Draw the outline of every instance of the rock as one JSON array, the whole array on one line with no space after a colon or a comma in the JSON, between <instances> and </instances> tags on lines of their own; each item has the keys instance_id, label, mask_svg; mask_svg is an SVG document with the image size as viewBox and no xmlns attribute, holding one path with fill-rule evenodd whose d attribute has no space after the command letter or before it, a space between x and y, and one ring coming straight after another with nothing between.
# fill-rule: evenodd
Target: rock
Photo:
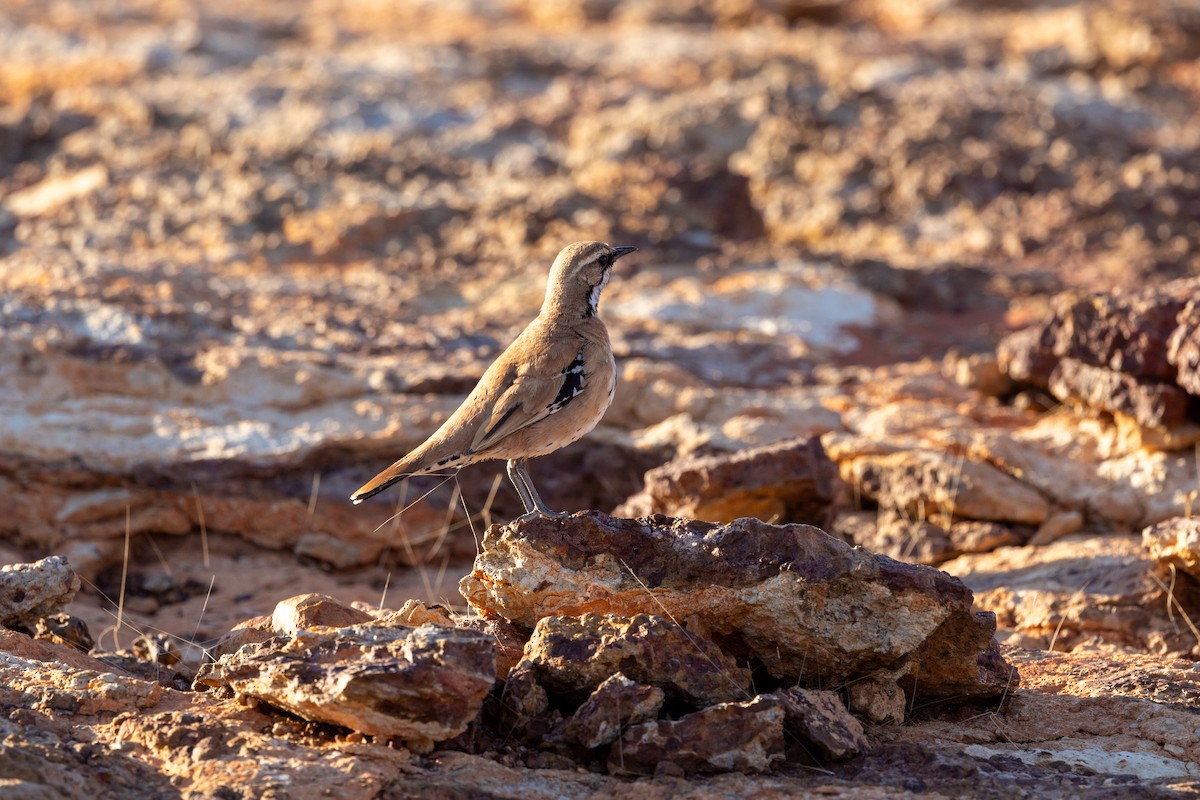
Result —
<instances>
[{"instance_id":1,"label":"rock","mask_svg":"<svg viewBox=\"0 0 1200 800\"><path fill-rule=\"evenodd\" d=\"M550 707L550 700L545 688L539 683L537 673L534 669L517 667L510 671L506 679L502 699L504 710L514 717L513 727L529 729L531 723L544 716Z\"/></svg>"},{"instance_id":2,"label":"rock","mask_svg":"<svg viewBox=\"0 0 1200 800\"><path fill-rule=\"evenodd\" d=\"M1168 343L1168 359L1176 368L1176 380L1179 386L1193 396L1200 397L1200 301L1193 297L1178 315L1178 325L1173 332Z\"/></svg>"},{"instance_id":3,"label":"rock","mask_svg":"<svg viewBox=\"0 0 1200 800\"><path fill-rule=\"evenodd\" d=\"M1005 338L998 347L999 366L1013 379L1047 388L1057 399L1077 401L1095 410L1127 415L1143 426L1170 430L1185 423L1189 414L1189 396L1200 396L1200 381L1195 380L1197 315L1195 298L1200 289L1200 279L1186 278L1130 293L1063 295L1053 300L1051 316L1045 321Z\"/></svg>"},{"instance_id":4,"label":"rock","mask_svg":"<svg viewBox=\"0 0 1200 800\"><path fill-rule=\"evenodd\" d=\"M861 723L849 714L837 693L830 691L810 690L796 687L769 695L778 699L784 707L785 715L784 726L790 740L796 741L811 755L821 762L848 758L867 749L868 743Z\"/></svg>"},{"instance_id":5,"label":"rock","mask_svg":"<svg viewBox=\"0 0 1200 800\"><path fill-rule=\"evenodd\" d=\"M897 562L856 549L808 525L774 526L748 518L726 525L661 518L628 521L589 511L565 519L537 518L489 528L472 572L460 583L464 595L479 614L504 617L518 625L581 626L576 614L669 615L713 640L733 638L745 647L739 663L751 656L779 681L848 681L880 669L907 669L906 688L916 685L923 701L990 696L1004 691L1010 673L990 641L995 626L990 614L973 614L971 593L959 581L934 569ZM586 683L589 689L614 672L615 668ZM538 622L545 617L569 617L576 621Z\"/></svg>"},{"instance_id":6,"label":"rock","mask_svg":"<svg viewBox=\"0 0 1200 800\"><path fill-rule=\"evenodd\" d=\"M892 679L876 676L870 676L861 680L850 683L847 687L850 710L874 723L882 725L898 725L904 722L906 716L907 700L903 689Z\"/></svg>"},{"instance_id":7,"label":"rock","mask_svg":"<svg viewBox=\"0 0 1200 800\"><path fill-rule=\"evenodd\" d=\"M987 396L994 397L1004 397L1012 393L1016 387L1014 380L1001 369L998 356L993 353L977 353L964 356L951 353L943 359L943 373L962 386L972 388Z\"/></svg>"},{"instance_id":8,"label":"rock","mask_svg":"<svg viewBox=\"0 0 1200 800\"><path fill-rule=\"evenodd\" d=\"M237 652L242 646L250 644L259 644L274 638L277 634L273 626L273 616L262 615L239 622L228 632L221 637L213 648L211 654L213 659L219 659L223 656Z\"/></svg>"},{"instance_id":9,"label":"rock","mask_svg":"<svg viewBox=\"0 0 1200 800\"><path fill-rule=\"evenodd\" d=\"M526 646L523 658L513 672L524 669L535 673L537 681L551 693L580 701L619 671L632 681L661 688L672 701L698 707L750 697L751 674L706 638L664 617L642 613L631 617L608 614L585 613L581 616L545 616L538 621Z\"/></svg>"},{"instance_id":10,"label":"rock","mask_svg":"<svg viewBox=\"0 0 1200 800\"><path fill-rule=\"evenodd\" d=\"M939 513L955 518L1031 524L1040 524L1051 511L1044 496L1028 485L1004 473L990 464L944 453L922 450L910 450L886 455L868 454L838 459L843 480L884 507L901 511L910 519L922 520Z\"/></svg>"},{"instance_id":11,"label":"rock","mask_svg":"<svg viewBox=\"0 0 1200 800\"><path fill-rule=\"evenodd\" d=\"M75 596L80 587L80 579L71 569L64 558L51 556L32 563L0 565L0 625L11 627L18 625L31 630L37 627L38 620L58 614Z\"/></svg>"},{"instance_id":12,"label":"rock","mask_svg":"<svg viewBox=\"0 0 1200 800\"><path fill-rule=\"evenodd\" d=\"M399 611L382 614L378 620L381 625L404 625L413 627L425 624L434 624L476 631L491 638L495 651L497 680L507 680L510 671L522 658L525 645L529 637L529 632L500 619L487 619L474 614L461 614L453 612L449 607L439 604L428 605L417 600L407 600Z\"/></svg>"},{"instance_id":13,"label":"rock","mask_svg":"<svg viewBox=\"0 0 1200 800\"><path fill-rule=\"evenodd\" d=\"M65 613L60 613L38 619L33 634L34 638L48 641L72 647L84 652L88 652L96 645L86 624L83 620Z\"/></svg>"},{"instance_id":14,"label":"rock","mask_svg":"<svg viewBox=\"0 0 1200 800\"><path fill-rule=\"evenodd\" d=\"M496 674L498 680L505 680L511 670L523 657L524 649L529 637L528 632L502 619L488 619L475 615L462 615L455 618L456 627L481 633L489 638L493 645L496 661Z\"/></svg>"},{"instance_id":15,"label":"rock","mask_svg":"<svg viewBox=\"0 0 1200 800\"><path fill-rule=\"evenodd\" d=\"M784 758L784 723L786 716L784 704L772 696L760 696L746 702L718 704L674 720L648 722L630 727L609 753L608 770L616 774L641 775L664 774L664 765L669 765L685 774L723 772L759 773L768 771Z\"/></svg>"},{"instance_id":16,"label":"rock","mask_svg":"<svg viewBox=\"0 0 1200 800\"><path fill-rule=\"evenodd\" d=\"M989 552L1003 546L1010 546L1025 543L1029 536L1029 529L1021 526L1011 526L998 523L975 521L953 522L949 528L948 533L952 546L960 553ZM1047 519L1054 519L1053 515Z\"/></svg>"},{"instance_id":17,"label":"rock","mask_svg":"<svg viewBox=\"0 0 1200 800\"><path fill-rule=\"evenodd\" d=\"M414 627L424 624L431 624L447 626L455 626L455 621L449 609L441 605L427 605L419 601L409 599L398 611L380 617L380 621L385 624L401 624Z\"/></svg>"},{"instance_id":18,"label":"rock","mask_svg":"<svg viewBox=\"0 0 1200 800\"><path fill-rule=\"evenodd\" d=\"M1200 517L1180 517L1163 521L1147 528L1142 533L1142 541L1151 559L1167 569L1178 569L1200 582Z\"/></svg>"},{"instance_id":19,"label":"rock","mask_svg":"<svg viewBox=\"0 0 1200 800\"><path fill-rule=\"evenodd\" d=\"M1054 513L1041 524L1027 543L1031 546L1043 546L1082 529L1084 522L1084 517L1079 511L1069 510Z\"/></svg>"},{"instance_id":20,"label":"rock","mask_svg":"<svg viewBox=\"0 0 1200 800\"><path fill-rule=\"evenodd\" d=\"M403 739L416 749L427 750L433 743L457 736L476 718L495 679L493 648L484 634L429 625L413 628L388 628L376 625L361 625L353 627L300 632L292 639L247 646L203 668L196 679L199 685L230 688L238 695L251 696L307 719L344 726L365 734Z\"/></svg>"},{"instance_id":21,"label":"rock","mask_svg":"<svg viewBox=\"0 0 1200 800\"><path fill-rule=\"evenodd\" d=\"M1043 325L1038 340L1025 339L1026 346L1033 345L1059 359L1070 358L1091 366L1104 367L1141 379L1173 380L1178 372L1169 359L1169 341L1178 323L1180 313L1200 289L1200 280L1183 279L1143 289L1139 292L1116 294L1093 294L1081 297L1068 294L1055 299L1050 319Z\"/></svg>"},{"instance_id":22,"label":"rock","mask_svg":"<svg viewBox=\"0 0 1200 800\"><path fill-rule=\"evenodd\" d=\"M730 522L740 517L753 517L772 522L803 522L820 525L825 523L839 487L836 466L829 460L817 437L786 442L727 455L679 459L647 472L645 489L614 511L619 516L640 516L662 514L720 522Z\"/></svg>"},{"instance_id":23,"label":"rock","mask_svg":"<svg viewBox=\"0 0 1200 800\"><path fill-rule=\"evenodd\" d=\"M877 511L860 511L840 512L832 529L841 538L864 549L902 561L925 564L938 564L959 554L943 528L931 522L910 520L895 511L881 509Z\"/></svg>"},{"instance_id":24,"label":"rock","mask_svg":"<svg viewBox=\"0 0 1200 800\"><path fill-rule=\"evenodd\" d=\"M1098 410L1129 415L1141 425L1163 428L1173 427L1185 422L1188 405L1188 394L1173 384L1145 380L1104 367L1092 366L1073 358L1062 358L1049 375L1048 389L1060 401L1077 401Z\"/></svg>"},{"instance_id":25,"label":"rock","mask_svg":"<svg viewBox=\"0 0 1200 800\"><path fill-rule=\"evenodd\" d=\"M1069 651L1095 641L1157 652L1188 653L1197 641L1185 627L1176 626L1167 618L1166 584L1155 577L1155 564L1137 536L1072 534L1042 547L1003 547L991 553L960 556L941 565L943 570L962 579L974 591L977 607L994 612L1001 627L1017 634L1025 646Z\"/></svg>"},{"instance_id":26,"label":"rock","mask_svg":"<svg viewBox=\"0 0 1200 800\"><path fill-rule=\"evenodd\" d=\"M46 179L34 185L9 194L1 206L18 216L29 217L41 216L77 198L85 196L105 186L108 182L108 172L103 164L94 164L69 174Z\"/></svg>"},{"instance_id":27,"label":"rock","mask_svg":"<svg viewBox=\"0 0 1200 800\"><path fill-rule=\"evenodd\" d=\"M1001 372L1017 383L1029 383L1041 386L1048 385L1050 377L1058 360L1048 343L1044 343L1045 328L1041 326L1032 326L1010 334L1002 339L997 345L997 363Z\"/></svg>"},{"instance_id":28,"label":"rock","mask_svg":"<svg viewBox=\"0 0 1200 800\"><path fill-rule=\"evenodd\" d=\"M329 596L311 593L296 596L280 601L275 607L271 620L273 630L278 634L292 634L313 629L326 628L341 628L371 622L374 618L370 614L341 603Z\"/></svg>"},{"instance_id":29,"label":"rock","mask_svg":"<svg viewBox=\"0 0 1200 800\"><path fill-rule=\"evenodd\" d=\"M627 727L655 718L662 707L665 695L661 688L635 682L618 672L603 681L566 722L564 737L587 749L594 749L616 741Z\"/></svg>"}]
</instances>

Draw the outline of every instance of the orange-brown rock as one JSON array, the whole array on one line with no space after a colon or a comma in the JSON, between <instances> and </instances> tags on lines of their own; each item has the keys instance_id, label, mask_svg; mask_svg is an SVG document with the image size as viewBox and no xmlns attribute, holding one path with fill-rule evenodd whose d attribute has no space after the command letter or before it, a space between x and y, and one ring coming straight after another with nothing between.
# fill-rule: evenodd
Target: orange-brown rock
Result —
<instances>
[{"instance_id":1,"label":"orange-brown rock","mask_svg":"<svg viewBox=\"0 0 1200 800\"><path fill-rule=\"evenodd\" d=\"M483 634L431 625L409 628L360 625L346 628L299 632L292 638L247 645L203 668L196 680L202 686L227 687L239 695L253 697L307 719L340 725L366 734L401 738L417 749L427 750L434 742L452 738L463 732L481 710L483 699L495 680L494 655L490 640Z\"/></svg>"},{"instance_id":2,"label":"orange-brown rock","mask_svg":"<svg viewBox=\"0 0 1200 800\"><path fill-rule=\"evenodd\" d=\"M1163 566L1164 570L1178 569L1196 581L1200 581L1200 517L1177 517L1159 523L1145 529L1142 533L1143 544L1147 549L1151 558Z\"/></svg>"},{"instance_id":3,"label":"orange-brown rock","mask_svg":"<svg viewBox=\"0 0 1200 800\"><path fill-rule=\"evenodd\" d=\"M64 558L51 556L29 564L11 564L0 566L0 625L9 626L20 625L32 630L41 618L55 615L74 598L80 587L80 579L71 569Z\"/></svg>"},{"instance_id":4,"label":"orange-brown rock","mask_svg":"<svg viewBox=\"0 0 1200 800\"><path fill-rule=\"evenodd\" d=\"M734 771L748 773L766 772L784 759L784 723L786 715L784 704L777 698L765 695L740 703L722 703L684 716L677 720L662 720L635 725L629 728L610 752L608 766L610 771L619 774L661 775L726 772Z\"/></svg>"},{"instance_id":5,"label":"orange-brown rock","mask_svg":"<svg viewBox=\"0 0 1200 800\"><path fill-rule=\"evenodd\" d=\"M358 609L345 605L326 595L311 593L294 596L277 603L272 615L271 622L273 630L278 634L294 635L313 628L341 628L370 622L374 619L372 615Z\"/></svg>"},{"instance_id":6,"label":"orange-brown rock","mask_svg":"<svg viewBox=\"0 0 1200 800\"><path fill-rule=\"evenodd\" d=\"M584 614L579 616L547 616L538 621L517 668L532 671L540 684L553 694L580 701L619 671L635 682L659 687L674 701L697 707L751 697L751 677L749 671L707 639L660 615L640 614L629 617L612 614Z\"/></svg>"},{"instance_id":7,"label":"orange-brown rock","mask_svg":"<svg viewBox=\"0 0 1200 800\"><path fill-rule=\"evenodd\" d=\"M971 592L956 579L931 568L901 563L856 549L812 527L801 525L774 526L750 518L723 525L654 517L640 520L616 519L594 511L564 518L535 518L488 530L473 572L462 581L463 594L480 614L503 617L523 626L564 624L561 619L585 614L666 615L709 637L733 640L777 679L794 682L849 680L880 669L903 670L905 685L925 699L983 697L1000 694L1011 676L993 641L994 617L973 613Z\"/></svg>"},{"instance_id":8,"label":"orange-brown rock","mask_svg":"<svg viewBox=\"0 0 1200 800\"><path fill-rule=\"evenodd\" d=\"M616 741L626 727L654 718L662 707L665 695L661 688L631 680L622 673L617 672L601 683L567 721L564 730L564 737L587 749L593 749Z\"/></svg>"},{"instance_id":9,"label":"orange-brown rock","mask_svg":"<svg viewBox=\"0 0 1200 800\"><path fill-rule=\"evenodd\" d=\"M839 484L836 467L825 454L819 439L815 438L788 441L727 455L679 459L647 472L645 488L615 510L617 516L640 516L660 514L719 522L730 522L740 517L753 517L772 522L802 522L819 525L827 523L831 506L837 497Z\"/></svg>"},{"instance_id":10,"label":"orange-brown rock","mask_svg":"<svg viewBox=\"0 0 1200 800\"><path fill-rule=\"evenodd\" d=\"M824 690L811 690L794 687L768 695L782 702L785 713L785 730L791 743L798 744L810 755L823 762L843 759L856 755L869 746L861 723L851 715L836 692Z\"/></svg>"}]
</instances>

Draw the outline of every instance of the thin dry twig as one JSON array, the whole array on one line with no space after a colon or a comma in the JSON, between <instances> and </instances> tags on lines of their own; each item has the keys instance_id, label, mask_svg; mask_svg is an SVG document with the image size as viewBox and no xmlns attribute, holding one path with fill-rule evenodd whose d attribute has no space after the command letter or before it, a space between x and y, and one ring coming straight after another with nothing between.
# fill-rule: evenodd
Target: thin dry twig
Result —
<instances>
[{"instance_id":1,"label":"thin dry twig","mask_svg":"<svg viewBox=\"0 0 1200 800\"><path fill-rule=\"evenodd\" d=\"M200 527L203 565L206 570L210 569L210 564L209 547L206 524L200 496L194 481L191 485L192 492L196 505L198 522Z\"/></svg>"},{"instance_id":2,"label":"thin dry twig","mask_svg":"<svg viewBox=\"0 0 1200 800\"><path fill-rule=\"evenodd\" d=\"M1066 615L1063 614L1060 619L1047 650L1049 652L1053 652L1056 643L1066 619ZM1068 602L1072 602L1079 598L1086 590L1094 578L1088 578L1080 588L1073 594Z\"/></svg>"},{"instance_id":3,"label":"thin dry twig","mask_svg":"<svg viewBox=\"0 0 1200 800\"><path fill-rule=\"evenodd\" d=\"M113 635L115 648L120 649L119 638L124 618L124 606L130 554L131 526L131 510L128 504L126 510L126 520L121 580L120 585L116 624Z\"/></svg>"}]
</instances>

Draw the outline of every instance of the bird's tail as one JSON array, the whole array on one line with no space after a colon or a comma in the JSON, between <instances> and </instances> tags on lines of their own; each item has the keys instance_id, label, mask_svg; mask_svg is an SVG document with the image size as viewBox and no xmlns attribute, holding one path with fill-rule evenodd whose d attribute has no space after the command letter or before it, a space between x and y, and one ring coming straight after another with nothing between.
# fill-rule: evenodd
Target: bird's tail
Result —
<instances>
[{"instance_id":1,"label":"bird's tail","mask_svg":"<svg viewBox=\"0 0 1200 800\"><path fill-rule=\"evenodd\" d=\"M392 485L407 477L425 474L445 468L457 468L473 462L472 453L457 453L437 459L437 452L432 452L428 441L425 444L394 463L370 480L350 496L352 503L357 504L383 491Z\"/></svg>"},{"instance_id":2,"label":"bird's tail","mask_svg":"<svg viewBox=\"0 0 1200 800\"><path fill-rule=\"evenodd\" d=\"M356 505L373 496L383 491L392 485L413 473L395 469L401 462L397 463L377 475L353 493L350 498L352 503Z\"/></svg>"}]
</instances>

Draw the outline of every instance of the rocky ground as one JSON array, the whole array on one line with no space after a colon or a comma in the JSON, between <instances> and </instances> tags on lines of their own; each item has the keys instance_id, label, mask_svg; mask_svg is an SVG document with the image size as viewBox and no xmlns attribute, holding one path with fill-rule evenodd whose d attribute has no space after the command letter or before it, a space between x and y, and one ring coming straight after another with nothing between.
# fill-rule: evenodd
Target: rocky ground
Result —
<instances>
[{"instance_id":1,"label":"rocky ground","mask_svg":"<svg viewBox=\"0 0 1200 800\"><path fill-rule=\"evenodd\" d=\"M829 794L850 797L1177 797L1200 791L1200 473L1200 186L1200 13L1186 2L592 1L39 3L10 0L0 14L0 550L0 586L0 786L22 797L509 797ZM641 248L622 262L602 304L619 360L618 396L602 424L582 442L531 465L552 507L613 512L504 527L521 506L494 464L409 484L359 508L348 493L435 428L538 306L548 263L563 244L590 238Z\"/></svg>"}]
</instances>

